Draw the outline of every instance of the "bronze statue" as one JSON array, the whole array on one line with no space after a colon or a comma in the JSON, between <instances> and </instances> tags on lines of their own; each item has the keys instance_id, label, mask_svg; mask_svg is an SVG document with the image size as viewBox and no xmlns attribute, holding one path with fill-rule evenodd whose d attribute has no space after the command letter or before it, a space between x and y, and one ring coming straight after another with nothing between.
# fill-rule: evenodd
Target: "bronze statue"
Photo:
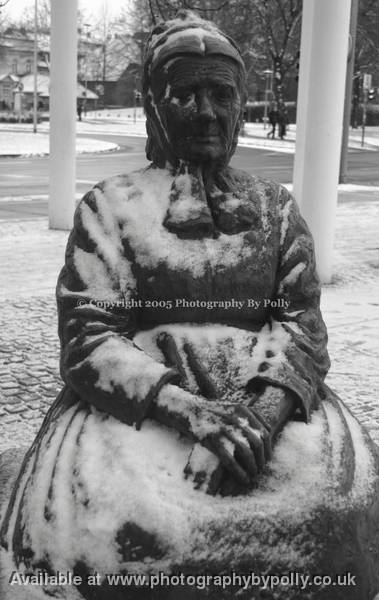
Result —
<instances>
[{"instance_id":1,"label":"bronze statue","mask_svg":"<svg viewBox=\"0 0 379 600\"><path fill-rule=\"evenodd\" d=\"M2 544L19 569L72 572L83 578L77 589L87 599L149 599L252 598L372 600L379 587L378 463L375 447L353 416L323 382L329 366L326 329L319 309L320 287L316 272L312 238L292 196L282 186L229 167L235 149L245 100L245 64L235 44L212 24L187 11L154 29L147 45L143 89L147 122L147 169L102 181L86 194L77 209L57 290L62 377L66 385L48 414L24 462L3 526ZM333 578L350 570L357 585L325 586L292 587L284 579L266 596L236 580L224 589L211 580L203 588L190 580L177 586L130 587L111 585L104 574L152 574L223 575L237 573L328 575ZM94 585L87 579L95 572L101 575L101 585Z\"/></svg>"}]
</instances>

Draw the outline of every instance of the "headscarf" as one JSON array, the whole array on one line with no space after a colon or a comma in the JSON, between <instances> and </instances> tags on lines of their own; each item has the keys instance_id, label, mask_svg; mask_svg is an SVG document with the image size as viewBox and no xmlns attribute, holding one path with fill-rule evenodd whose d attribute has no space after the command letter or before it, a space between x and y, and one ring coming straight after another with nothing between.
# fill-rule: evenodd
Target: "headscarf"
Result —
<instances>
[{"instance_id":1,"label":"headscarf","mask_svg":"<svg viewBox=\"0 0 379 600\"><path fill-rule=\"evenodd\" d=\"M144 104L147 120L147 131L148 139L146 147L147 158L157 164L162 164L167 159L170 152L168 145L168 137L158 111L157 104L151 85L152 75L154 71L163 69L162 76L167 66L174 60L183 55L212 56L223 56L234 61L238 67L241 91L244 96L245 82L245 67L239 50L233 40L222 32L211 22L203 19L191 11L185 9L178 11L176 18L159 24L153 29L146 45L143 78L143 87ZM235 140L226 159L228 162L235 149L240 123L240 118L236 125Z\"/></svg>"},{"instance_id":2,"label":"headscarf","mask_svg":"<svg viewBox=\"0 0 379 600\"><path fill-rule=\"evenodd\" d=\"M147 119L146 124L148 138L146 146L147 158L159 167L168 166L175 173L170 195L170 203L164 223L167 228L181 237L202 237L206 235L218 236L220 232L235 233L250 228L254 218L244 193L236 189L235 182L230 172L226 167L236 147L242 118L243 103L234 128L234 134L224 164L214 175L210 188L204 184L201 166L196 168L173 155L166 130L158 110L158 98L155 98L151 83L154 73L158 73L162 78L171 62L184 55L225 57L236 64L239 77L238 85L243 99L245 95L245 67L239 50L233 40L223 33L212 23L187 10L180 10L175 18L158 25L152 30L146 46L143 80L144 105ZM194 202L188 202L189 195Z\"/></svg>"}]
</instances>

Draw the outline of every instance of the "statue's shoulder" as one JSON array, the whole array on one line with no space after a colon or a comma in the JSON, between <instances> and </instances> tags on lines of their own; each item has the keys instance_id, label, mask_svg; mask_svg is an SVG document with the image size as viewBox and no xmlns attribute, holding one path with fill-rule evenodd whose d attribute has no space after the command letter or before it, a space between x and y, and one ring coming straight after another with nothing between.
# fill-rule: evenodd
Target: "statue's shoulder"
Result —
<instances>
[{"instance_id":1,"label":"statue's shoulder","mask_svg":"<svg viewBox=\"0 0 379 600\"><path fill-rule=\"evenodd\" d=\"M253 202L263 202L270 206L272 209L279 208L291 198L289 191L281 184L273 180L250 174L242 170L228 167L228 176L233 182L234 187Z\"/></svg>"},{"instance_id":2,"label":"statue's shoulder","mask_svg":"<svg viewBox=\"0 0 379 600\"><path fill-rule=\"evenodd\" d=\"M87 203L95 202L98 205L106 206L111 209L120 205L120 203L127 203L138 196L142 196L147 191L161 189L164 185L171 177L168 171L164 169L157 169L150 166L129 173L113 176L98 182L84 198Z\"/></svg>"},{"instance_id":3,"label":"statue's shoulder","mask_svg":"<svg viewBox=\"0 0 379 600\"><path fill-rule=\"evenodd\" d=\"M140 187L140 183L148 169L143 168L132 172L119 174L102 180L95 185L93 189L96 193L100 193L103 197L105 202L111 200L115 197L120 197L120 195L124 196L126 201L130 195L130 188L136 187Z\"/></svg>"}]
</instances>

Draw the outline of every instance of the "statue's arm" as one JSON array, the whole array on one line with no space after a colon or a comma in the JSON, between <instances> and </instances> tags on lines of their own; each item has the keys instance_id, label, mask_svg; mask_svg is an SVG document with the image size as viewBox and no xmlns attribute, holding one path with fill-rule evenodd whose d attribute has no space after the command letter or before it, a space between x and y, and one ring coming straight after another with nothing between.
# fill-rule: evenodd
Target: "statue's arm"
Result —
<instances>
[{"instance_id":1,"label":"statue's arm","mask_svg":"<svg viewBox=\"0 0 379 600\"><path fill-rule=\"evenodd\" d=\"M312 237L293 200L286 190L281 189L278 225L280 236L279 263L277 273L276 288L273 298L277 300L277 307L272 310L269 323L260 332L258 343L260 347L258 353L262 357L261 361L255 368L257 372L248 383L252 399L249 409L265 423L269 447L274 444L286 423L293 418L302 418L305 422L309 420L312 409L316 407L322 391L323 381L329 367L329 359L326 347L327 343L327 334L320 310L320 285L316 271ZM242 493L234 472L232 480L228 472L216 467L208 480L208 492L213 493ZM250 477L253 482L270 457L270 451L263 454L255 476ZM195 483L199 478L198 458L196 458L196 470L190 463L189 467L195 474Z\"/></svg>"},{"instance_id":2,"label":"statue's arm","mask_svg":"<svg viewBox=\"0 0 379 600\"><path fill-rule=\"evenodd\" d=\"M128 307L136 296L136 285L132 270L123 248L118 224L101 190L96 188L84 196L75 213L74 226L67 245L65 263L59 277L56 290L58 309L59 333L61 344L61 372L63 380L85 401L127 423L139 427L152 401L164 384L177 378L176 371L153 359L136 346L131 339L135 331L135 311Z\"/></svg>"},{"instance_id":3,"label":"statue's arm","mask_svg":"<svg viewBox=\"0 0 379 600\"><path fill-rule=\"evenodd\" d=\"M284 188L280 188L278 203L278 229L280 236L279 260L274 297L278 306L272 309L270 327L274 342L259 367L257 375L248 383L259 397L259 401L253 405L260 411L267 403L267 385L281 390L274 401L278 409L278 428L282 427L285 414L293 414L297 409L305 421L309 421L312 410L317 407L319 399L323 394L323 382L330 364L327 349L327 333L320 309L320 283L316 270L313 240L308 228L293 198ZM283 397L280 402L278 396Z\"/></svg>"}]
</instances>

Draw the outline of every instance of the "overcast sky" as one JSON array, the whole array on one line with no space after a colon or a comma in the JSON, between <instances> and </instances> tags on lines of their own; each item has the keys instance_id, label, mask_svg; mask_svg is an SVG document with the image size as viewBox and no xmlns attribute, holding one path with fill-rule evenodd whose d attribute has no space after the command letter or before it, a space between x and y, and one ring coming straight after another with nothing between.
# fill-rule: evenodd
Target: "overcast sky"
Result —
<instances>
[{"instance_id":1,"label":"overcast sky","mask_svg":"<svg viewBox=\"0 0 379 600\"><path fill-rule=\"evenodd\" d=\"M78 0L80 9L85 9L86 13L96 15L104 2L106 3L110 15L116 15L122 6L126 4L125 0L101 0ZM6 15L17 18L22 15L22 14L25 9L34 7L34 0L10 0L8 4L2 9L4 17Z\"/></svg>"}]
</instances>

